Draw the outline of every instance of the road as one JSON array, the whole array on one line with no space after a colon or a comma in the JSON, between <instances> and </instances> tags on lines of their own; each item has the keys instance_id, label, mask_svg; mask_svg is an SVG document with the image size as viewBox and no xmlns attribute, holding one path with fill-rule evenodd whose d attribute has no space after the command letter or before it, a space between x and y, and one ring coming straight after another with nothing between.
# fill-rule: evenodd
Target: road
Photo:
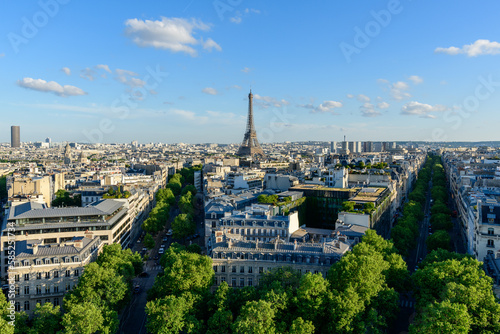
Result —
<instances>
[{"instance_id":1,"label":"road","mask_svg":"<svg viewBox=\"0 0 500 334\"><path fill-rule=\"evenodd\" d=\"M147 300L147 291L152 288L155 278L163 269L154 258L158 253L160 247L163 243L166 249L174 242L182 243L178 240L175 240L171 237L167 237L167 241L162 241L166 236L166 231L171 228L171 222L180 212L179 208L172 207L170 213L170 219L166 226L165 230L159 233L155 238L155 247L149 253L151 260L145 261L144 266L144 272L148 274L148 277L137 277L133 279L133 286L140 285L140 292L132 295L131 301L119 315L120 321L120 327L118 333L123 334L146 334L146 319L145 308ZM196 242L203 247L204 237L204 228L201 223L204 219L203 214L202 207L196 207L197 214L194 219L196 224L196 232L201 236L191 242ZM134 246L132 247L132 251L140 252L143 247L143 243L134 242ZM187 244L191 244L188 240Z\"/></svg>"}]
</instances>

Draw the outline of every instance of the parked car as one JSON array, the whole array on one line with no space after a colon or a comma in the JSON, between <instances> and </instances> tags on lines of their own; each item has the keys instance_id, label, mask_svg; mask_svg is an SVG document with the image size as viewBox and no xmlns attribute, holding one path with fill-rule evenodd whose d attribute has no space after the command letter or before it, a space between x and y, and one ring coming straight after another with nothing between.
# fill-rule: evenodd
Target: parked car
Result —
<instances>
[{"instance_id":1,"label":"parked car","mask_svg":"<svg viewBox=\"0 0 500 334\"><path fill-rule=\"evenodd\" d=\"M147 250L146 246L145 248L144 246L142 249L143 252L146 252Z\"/></svg>"},{"instance_id":2,"label":"parked car","mask_svg":"<svg viewBox=\"0 0 500 334\"><path fill-rule=\"evenodd\" d=\"M140 292L140 285L136 285L133 290L134 294L136 294Z\"/></svg>"},{"instance_id":3,"label":"parked car","mask_svg":"<svg viewBox=\"0 0 500 334\"><path fill-rule=\"evenodd\" d=\"M158 252L158 254L163 254L164 252L164 248L160 248Z\"/></svg>"},{"instance_id":4,"label":"parked car","mask_svg":"<svg viewBox=\"0 0 500 334\"><path fill-rule=\"evenodd\" d=\"M171 229L170 228L166 234L167 236L171 236L173 234L173 230Z\"/></svg>"},{"instance_id":5,"label":"parked car","mask_svg":"<svg viewBox=\"0 0 500 334\"><path fill-rule=\"evenodd\" d=\"M161 240L164 242L165 242L169 239L166 237L165 237Z\"/></svg>"}]
</instances>

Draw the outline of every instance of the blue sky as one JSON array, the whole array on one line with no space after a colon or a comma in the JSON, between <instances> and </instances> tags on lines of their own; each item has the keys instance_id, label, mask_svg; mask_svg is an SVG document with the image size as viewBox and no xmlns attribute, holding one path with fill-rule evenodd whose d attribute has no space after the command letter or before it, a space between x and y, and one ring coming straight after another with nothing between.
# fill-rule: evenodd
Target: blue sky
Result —
<instances>
[{"instance_id":1,"label":"blue sky","mask_svg":"<svg viewBox=\"0 0 500 334\"><path fill-rule=\"evenodd\" d=\"M340 141L345 134L348 140L371 141L416 140L454 141L499 140L500 65L500 3L493 1L477 3L462 1L319 1L315 2L226 0L204 1L79 1L59 0L25 1L3 0L0 18L0 142L10 141L10 125L21 125L21 141L41 141L48 137L55 141L102 142L138 142L236 143L242 140L245 129L249 88L253 90L255 122L260 142L273 142L311 140Z\"/></svg>"}]
</instances>

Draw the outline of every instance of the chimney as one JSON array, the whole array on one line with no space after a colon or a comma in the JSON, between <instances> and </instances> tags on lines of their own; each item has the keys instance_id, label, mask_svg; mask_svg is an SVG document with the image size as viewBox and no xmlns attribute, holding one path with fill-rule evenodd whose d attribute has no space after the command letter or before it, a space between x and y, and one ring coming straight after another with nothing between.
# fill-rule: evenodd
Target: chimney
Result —
<instances>
[{"instance_id":1,"label":"chimney","mask_svg":"<svg viewBox=\"0 0 500 334\"><path fill-rule=\"evenodd\" d=\"M91 239L93 239L94 238L94 234L90 231L87 229L84 234L85 237Z\"/></svg>"},{"instance_id":2,"label":"chimney","mask_svg":"<svg viewBox=\"0 0 500 334\"><path fill-rule=\"evenodd\" d=\"M258 249L259 247L259 240L260 239L256 238L256 247L254 248Z\"/></svg>"},{"instance_id":3,"label":"chimney","mask_svg":"<svg viewBox=\"0 0 500 334\"><path fill-rule=\"evenodd\" d=\"M294 250L297 250L297 241L295 238L294 243Z\"/></svg>"},{"instance_id":4,"label":"chimney","mask_svg":"<svg viewBox=\"0 0 500 334\"><path fill-rule=\"evenodd\" d=\"M228 238L228 243L227 241L228 245L228 248L232 248L232 239L230 238Z\"/></svg>"},{"instance_id":5,"label":"chimney","mask_svg":"<svg viewBox=\"0 0 500 334\"><path fill-rule=\"evenodd\" d=\"M32 245L33 255L36 255L38 251L38 245L39 244L35 243L33 244Z\"/></svg>"}]
</instances>

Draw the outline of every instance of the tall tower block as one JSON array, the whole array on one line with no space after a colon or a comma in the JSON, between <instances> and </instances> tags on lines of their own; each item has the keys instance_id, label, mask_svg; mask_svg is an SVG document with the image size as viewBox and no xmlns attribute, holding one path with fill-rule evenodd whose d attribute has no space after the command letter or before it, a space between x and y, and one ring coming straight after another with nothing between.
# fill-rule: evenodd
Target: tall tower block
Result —
<instances>
[{"instance_id":1,"label":"tall tower block","mask_svg":"<svg viewBox=\"0 0 500 334\"><path fill-rule=\"evenodd\" d=\"M249 156L253 157L257 155L264 156L264 153L259 143L258 142L253 120L253 95L250 89L249 98L249 106L248 115L247 126L243 141L236 155L243 156Z\"/></svg>"}]
</instances>

